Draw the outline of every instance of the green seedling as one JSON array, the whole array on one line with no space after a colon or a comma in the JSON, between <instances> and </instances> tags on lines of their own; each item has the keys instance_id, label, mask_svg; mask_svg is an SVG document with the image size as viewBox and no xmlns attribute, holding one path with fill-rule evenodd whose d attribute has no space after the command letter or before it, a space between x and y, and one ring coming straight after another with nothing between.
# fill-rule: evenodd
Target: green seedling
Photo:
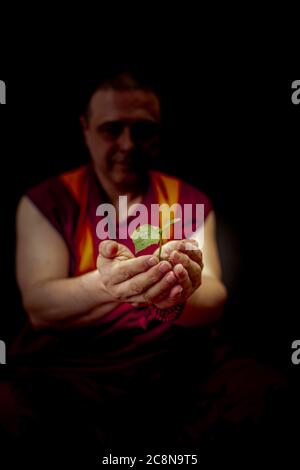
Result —
<instances>
[{"instance_id":1,"label":"green seedling","mask_svg":"<svg viewBox=\"0 0 300 470\"><path fill-rule=\"evenodd\" d=\"M162 228L148 224L142 225L135 229L131 236L135 247L135 252L137 253L143 250L149 246L156 244L159 244L159 251L158 256L161 261L161 254L163 243L163 231L170 226L181 220L177 218L168 223Z\"/></svg>"}]
</instances>

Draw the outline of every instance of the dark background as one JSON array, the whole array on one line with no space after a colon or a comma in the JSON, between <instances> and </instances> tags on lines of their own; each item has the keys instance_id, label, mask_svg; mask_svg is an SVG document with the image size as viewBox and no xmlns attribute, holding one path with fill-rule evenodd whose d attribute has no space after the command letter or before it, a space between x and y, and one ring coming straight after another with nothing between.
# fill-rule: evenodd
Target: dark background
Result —
<instances>
[{"instance_id":1,"label":"dark background","mask_svg":"<svg viewBox=\"0 0 300 470\"><path fill-rule=\"evenodd\" d=\"M297 293L298 227L297 163L299 144L300 107L291 103L291 80L263 72L255 62L246 66L235 60L213 68L203 62L200 56L189 56L182 51L171 56L162 54L159 47L154 45L144 51L134 53L127 49L112 57L100 54L92 68L84 54L79 55L70 67L68 56L46 60L37 54L20 67L0 69L1 77L7 84L7 105L0 107L1 203L1 299L0 338L10 342L24 321L24 317L14 279L14 221L17 202L25 189L49 176L77 166L87 159L78 120L87 79L116 64L133 65L149 75L159 85L163 106L163 125L162 160L157 164L159 168L182 177L208 194L212 200L218 219L218 239L224 271L224 279L230 294L222 327L228 339L242 351L250 352L283 368L296 378L296 367L291 364L291 343L300 336Z\"/></svg>"}]
</instances>

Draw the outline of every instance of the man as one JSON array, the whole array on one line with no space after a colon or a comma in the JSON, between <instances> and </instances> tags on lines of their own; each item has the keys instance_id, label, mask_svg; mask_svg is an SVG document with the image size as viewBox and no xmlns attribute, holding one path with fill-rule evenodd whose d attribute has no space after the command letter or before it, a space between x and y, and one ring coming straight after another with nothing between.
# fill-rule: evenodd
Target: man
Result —
<instances>
[{"instance_id":1,"label":"man","mask_svg":"<svg viewBox=\"0 0 300 470\"><path fill-rule=\"evenodd\" d=\"M83 433L88 441L113 446L132 442L133 436L135 445L172 445L174 450L180 439L189 444L189 436L195 443L215 418L205 415L195 418L193 404L200 399L200 412L212 395L209 388L199 396L197 382L209 372L209 354L205 348L206 330L199 327L212 325L220 316L226 297L226 290L221 280L221 269L215 237L215 216L208 198L204 194L175 177L149 170L152 158L157 154L161 111L159 98L154 90L138 81L130 74L121 74L100 83L93 92L81 121L86 144L91 156L91 163L46 181L28 191L20 202L17 213L17 278L26 311L31 324L15 343L11 354L21 371L15 391L21 388L28 406L23 406L22 429L44 429L47 422L46 436L53 429L57 440L74 447L74 442L82 443ZM183 204L194 203L204 204L204 223L195 230L195 220L184 221L194 238L168 241L163 245L161 260L154 246L148 247L140 256L136 255L132 239L119 236L124 223L131 222L137 203L149 208L156 203ZM118 224L115 240L99 240L97 226L99 222L99 204L112 204L116 210ZM20 436L20 416L10 421L11 433ZM128 218L120 204L120 196L127 196ZM28 421L28 409L37 410ZM48 442L40 430L39 440ZM80 432L80 423L84 423L84 433ZM214 400L212 416L217 411ZM190 423L184 428L184 418Z\"/></svg>"},{"instance_id":2,"label":"man","mask_svg":"<svg viewBox=\"0 0 300 470\"><path fill-rule=\"evenodd\" d=\"M180 323L184 325L209 323L215 320L220 313L226 296L226 291L221 281L220 263L215 238L215 216L211 209L206 219L203 252L204 267L202 272L202 253L198 250L188 250L183 243L175 243L165 246L165 251L170 251L168 261L158 262L157 257L146 256L136 257L124 244L106 241L100 244L98 261L88 273L70 277L70 252L64 238L57 232L37 206L41 205L39 194L30 193L20 201L17 218L18 235L17 258L17 276L26 310L33 325L37 328L48 326L77 326L93 324L122 303L143 302L163 308L187 301ZM154 91L143 88L131 77L122 76L110 83L104 83L91 97L86 114L81 118L86 143L92 159L93 171L106 199L118 209L118 199L120 195L128 197L128 206L141 202L147 191L147 165L155 150L156 133L160 120L160 102ZM97 232L94 225L92 237ZM166 284L167 278L171 284Z\"/></svg>"}]
</instances>

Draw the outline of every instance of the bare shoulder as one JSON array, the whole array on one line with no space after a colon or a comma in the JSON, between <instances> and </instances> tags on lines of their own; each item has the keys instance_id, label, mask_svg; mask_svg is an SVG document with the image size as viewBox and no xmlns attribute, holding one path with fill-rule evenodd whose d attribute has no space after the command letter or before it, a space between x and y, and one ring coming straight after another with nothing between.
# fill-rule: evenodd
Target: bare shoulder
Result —
<instances>
[{"instance_id":1,"label":"bare shoulder","mask_svg":"<svg viewBox=\"0 0 300 470\"><path fill-rule=\"evenodd\" d=\"M27 196L23 196L20 201L17 208L16 215L16 219L17 235L20 236L28 234L38 237L41 236L52 239L52 240L65 245L63 238L47 219L45 216Z\"/></svg>"},{"instance_id":2,"label":"bare shoulder","mask_svg":"<svg viewBox=\"0 0 300 470\"><path fill-rule=\"evenodd\" d=\"M205 220L204 227L204 242L203 249L204 267L203 274L214 277L218 279L221 279L222 274L220 258L216 238L216 218L215 211L211 210Z\"/></svg>"},{"instance_id":3,"label":"bare shoulder","mask_svg":"<svg viewBox=\"0 0 300 470\"><path fill-rule=\"evenodd\" d=\"M205 230L207 235L214 237L215 237L216 229L216 216L214 210L211 210L207 216L205 220L205 225L204 223Z\"/></svg>"},{"instance_id":4,"label":"bare shoulder","mask_svg":"<svg viewBox=\"0 0 300 470\"><path fill-rule=\"evenodd\" d=\"M34 204L27 196L23 196L20 200L18 205L16 214L17 220L17 222L24 222L28 221L33 222L35 221L40 222L44 219L47 220L46 219L39 210Z\"/></svg>"},{"instance_id":5,"label":"bare shoulder","mask_svg":"<svg viewBox=\"0 0 300 470\"><path fill-rule=\"evenodd\" d=\"M17 209L16 220L17 239L16 248L16 263L17 279L20 287L24 288L43 279L63 277L67 276L69 263L69 252L66 243L61 235L51 224L47 219L26 195L20 201Z\"/></svg>"}]
</instances>

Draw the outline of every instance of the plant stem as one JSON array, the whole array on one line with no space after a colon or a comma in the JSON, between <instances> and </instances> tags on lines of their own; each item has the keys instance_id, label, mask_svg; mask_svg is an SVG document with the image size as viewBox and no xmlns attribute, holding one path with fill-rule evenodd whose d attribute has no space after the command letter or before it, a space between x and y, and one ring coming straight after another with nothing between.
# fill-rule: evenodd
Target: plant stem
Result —
<instances>
[{"instance_id":1,"label":"plant stem","mask_svg":"<svg viewBox=\"0 0 300 470\"><path fill-rule=\"evenodd\" d=\"M161 261L161 254L163 242L162 233L160 230L160 234L159 247L159 254L158 252L159 261Z\"/></svg>"}]
</instances>

